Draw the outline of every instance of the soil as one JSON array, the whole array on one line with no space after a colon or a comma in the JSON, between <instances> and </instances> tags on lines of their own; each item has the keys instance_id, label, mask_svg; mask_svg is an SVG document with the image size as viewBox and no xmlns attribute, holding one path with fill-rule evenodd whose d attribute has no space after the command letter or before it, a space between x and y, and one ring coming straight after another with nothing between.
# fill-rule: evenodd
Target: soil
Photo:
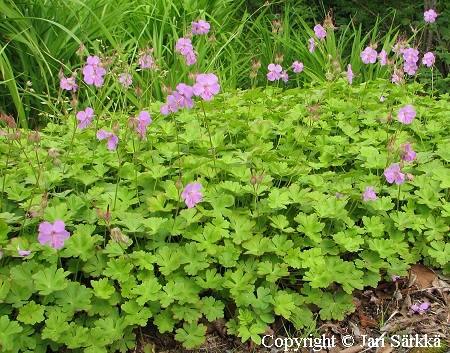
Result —
<instances>
[{"instance_id":1,"label":"soil","mask_svg":"<svg viewBox=\"0 0 450 353\"><path fill-rule=\"evenodd\" d=\"M383 281L375 288L369 288L361 291L357 290L353 293L356 310L345 317L344 321L321 321L316 310L317 319L315 333L318 337L323 335L329 341L334 340L336 346L323 349L316 349L315 352L326 353L350 353L363 352L386 353L395 352L408 353L433 353L450 352L450 319L450 278L423 265L413 265L410 269L407 277L401 277L395 280ZM258 346L249 341L242 343L239 338L226 334L226 320L218 320L214 322L205 322L207 331L205 343L196 349L186 350L174 339L173 334L160 334L154 325L149 325L135 334L139 338L136 346L129 353L267 353L285 352L284 348ZM278 320L265 332L275 338L304 337L309 333L292 331L287 333L284 323ZM440 348L419 347L433 344L435 335L440 337ZM350 347L345 347L343 341L349 334L356 342ZM313 348L299 348L297 352L314 352ZM294 348L286 351L294 353Z\"/></svg>"}]
</instances>

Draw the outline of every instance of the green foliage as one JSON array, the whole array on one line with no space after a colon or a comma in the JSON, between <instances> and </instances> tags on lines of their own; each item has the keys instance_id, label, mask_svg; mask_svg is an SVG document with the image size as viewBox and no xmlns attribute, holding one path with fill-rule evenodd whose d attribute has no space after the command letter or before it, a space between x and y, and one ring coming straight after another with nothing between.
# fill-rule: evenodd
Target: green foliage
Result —
<instances>
[{"instance_id":1,"label":"green foliage","mask_svg":"<svg viewBox=\"0 0 450 353\"><path fill-rule=\"evenodd\" d=\"M198 9L180 2L136 3L132 12L130 3L121 2L109 13L111 2L105 0L93 8L81 1L64 2L39 16L29 16L21 6L6 2L0 27L18 38L2 49L2 74L12 102L28 113L32 108L31 97L50 102L40 116L49 123L36 131L8 126L0 136L0 243L1 247L0 300L4 303L0 324L0 343L5 351L45 350L45 346L89 352L127 352L134 343L134 329L152 320L160 332L171 332L187 348L199 347L205 340L204 320L214 321L230 311L229 334L261 344L261 336L277 318L288 321L298 330L314 325L311 303L323 320L340 320L353 311L352 291L377 284L385 274L405 275L409 265L421 261L449 271L448 225L450 214L448 126L450 118L446 104L449 95L430 96L421 84L409 83L392 84L388 68L361 65L359 52L375 38L384 48L394 44L397 33L391 28L380 38L376 26L367 34L351 24L329 33L313 54L297 44L315 35L296 10L285 12L281 31L272 31L267 6L259 8L251 15L244 11L237 29L227 22L229 1L199 1ZM247 47L252 36L266 65L285 49L285 62L298 57L305 58L305 77L284 86L235 91L223 89L237 82L251 86L265 81L265 72L248 84L235 52ZM166 116L160 112L161 104L154 101L161 84L193 83L193 72L218 72L222 92L210 101L196 101L194 108ZM96 88L81 83L71 107L54 78L55 62L63 61L64 74L75 69L79 76L87 52L111 59L104 86ZM209 42L203 37L193 37L200 64L187 69L174 49L174 42L182 35L177 21L188 22L201 16L211 21L218 42ZM34 56L39 63L40 92L14 88L19 78L5 62L14 49L30 54L48 40L50 44ZM41 223L62 220L70 236L61 248L40 241ZM158 67L171 69L167 76L157 69L135 71L139 55L151 37ZM73 17L61 39L38 23L59 27L60 10L69 6ZM189 209L182 194L187 184L201 183L201 200ZM114 131L120 141L113 151L96 138L99 130ZM397 162L406 180L400 185L386 181L385 170ZM90 105L96 114L88 128L80 128L75 114ZM410 125L398 122L398 110L411 103L418 114ZM136 131L136 116L144 109L150 112L152 120L145 133ZM117 75L132 70L136 93L120 85ZM351 86L342 73L350 62L359 75ZM402 159L408 141L418 156L412 163ZM73 60L74 53L83 36L85 46L82 59ZM72 54L54 45L53 40L71 42ZM102 39L95 42L92 33L78 34L90 25ZM79 7L87 11L78 28ZM126 22L129 29L125 38L118 37ZM371 185L377 198L364 196ZM29 11L46 11L35 4Z\"/></svg>"}]
</instances>

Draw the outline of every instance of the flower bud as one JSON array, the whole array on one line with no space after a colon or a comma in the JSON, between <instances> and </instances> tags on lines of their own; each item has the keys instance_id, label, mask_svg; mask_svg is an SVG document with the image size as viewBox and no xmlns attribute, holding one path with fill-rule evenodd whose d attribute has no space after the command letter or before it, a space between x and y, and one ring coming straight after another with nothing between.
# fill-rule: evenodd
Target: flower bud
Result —
<instances>
[{"instance_id":1,"label":"flower bud","mask_svg":"<svg viewBox=\"0 0 450 353\"><path fill-rule=\"evenodd\" d=\"M59 156L59 154L58 149L54 148L50 148L48 151L48 156L52 158L57 157L55 156Z\"/></svg>"},{"instance_id":2,"label":"flower bud","mask_svg":"<svg viewBox=\"0 0 450 353\"><path fill-rule=\"evenodd\" d=\"M58 167L61 167L61 163L62 164L60 160L59 159L55 157L53 160L53 164Z\"/></svg>"},{"instance_id":3,"label":"flower bud","mask_svg":"<svg viewBox=\"0 0 450 353\"><path fill-rule=\"evenodd\" d=\"M257 182L257 180L255 176L253 175L252 175L250 180L250 184L253 185L255 185Z\"/></svg>"},{"instance_id":4,"label":"flower bud","mask_svg":"<svg viewBox=\"0 0 450 353\"><path fill-rule=\"evenodd\" d=\"M176 182L175 187L179 190L181 190L183 187L183 185L181 181L181 178Z\"/></svg>"},{"instance_id":5,"label":"flower bud","mask_svg":"<svg viewBox=\"0 0 450 353\"><path fill-rule=\"evenodd\" d=\"M118 242L116 243L122 242L128 245L129 243L129 237L123 234L119 228L112 228L110 232L111 233L111 237L113 237L114 241Z\"/></svg>"}]
</instances>

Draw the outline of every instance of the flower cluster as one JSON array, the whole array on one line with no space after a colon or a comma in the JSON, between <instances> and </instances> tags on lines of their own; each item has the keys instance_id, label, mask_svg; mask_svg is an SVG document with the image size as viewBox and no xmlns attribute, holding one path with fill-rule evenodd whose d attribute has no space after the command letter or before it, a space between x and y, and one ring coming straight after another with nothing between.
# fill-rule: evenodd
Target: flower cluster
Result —
<instances>
[{"instance_id":1,"label":"flower cluster","mask_svg":"<svg viewBox=\"0 0 450 353\"><path fill-rule=\"evenodd\" d=\"M126 88L132 85L132 76L129 74L122 74L119 79L119 82Z\"/></svg>"},{"instance_id":2,"label":"flower cluster","mask_svg":"<svg viewBox=\"0 0 450 353\"><path fill-rule=\"evenodd\" d=\"M97 56L89 56L87 59L87 65L83 69L84 81L88 84L94 84L94 86L99 87L103 85L104 81L103 77L106 73L106 71L101 65L100 58Z\"/></svg>"},{"instance_id":3,"label":"flower cluster","mask_svg":"<svg viewBox=\"0 0 450 353\"><path fill-rule=\"evenodd\" d=\"M175 47L177 51L181 53L185 59L186 63L187 66L191 66L197 62L196 57L195 50L194 52L193 46L190 39L188 38L180 38L177 43Z\"/></svg>"},{"instance_id":4,"label":"flower cluster","mask_svg":"<svg viewBox=\"0 0 450 353\"><path fill-rule=\"evenodd\" d=\"M165 98L167 103L160 108L160 112L165 115L167 115L171 112L177 112L181 108L193 108L194 103L191 97L194 95L194 88L184 83L181 83L177 86L177 90L173 92Z\"/></svg>"},{"instance_id":5,"label":"flower cluster","mask_svg":"<svg viewBox=\"0 0 450 353\"><path fill-rule=\"evenodd\" d=\"M75 78L73 77L65 78L67 77L62 77L60 83L60 88L63 89L70 91L72 91L74 94L77 90L78 86L75 81Z\"/></svg>"},{"instance_id":6,"label":"flower cluster","mask_svg":"<svg viewBox=\"0 0 450 353\"><path fill-rule=\"evenodd\" d=\"M192 29L192 33L202 35L200 34L205 34L209 33L210 29L210 24L207 22L201 19L199 19L198 22L191 22Z\"/></svg>"}]
</instances>

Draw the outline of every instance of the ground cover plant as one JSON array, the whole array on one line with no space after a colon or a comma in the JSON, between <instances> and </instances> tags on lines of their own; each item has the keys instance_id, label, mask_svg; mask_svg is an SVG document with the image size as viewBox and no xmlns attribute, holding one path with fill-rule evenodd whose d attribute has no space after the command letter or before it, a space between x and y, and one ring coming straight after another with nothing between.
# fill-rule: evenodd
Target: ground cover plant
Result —
<instances>
[{"instance_id":1,"label":"ground cover plant","mask_svg":"<svg viewBox=\"0 0 450 353\"><path fill-rule=\"evenodd\" d=\"M418 262L450 272L448 230L450 213L449 174L448 93L436 97L411 79L418 69L433 70L434 54L418 52L415 41L398 40L394 33L377 46L362 39L348 60L342 57L322 67L307 64L332 55L339 42L334 36L331 16L308 31L293 63L274 58L262 67L255 60L252 72L266 77L266 87L258 86L248 90L223 90L220 72L206 65L199 71L199 46L206 46L213 26L205 17L191 22L172 43L176 65L170 79L155 68L162 60L150 47L106 48L84 44L78 51L80 65L63 66L58 77L58 96L46 103L58 109L47 112L48 125L31 130L19 126L20 118L2 113L1 145L0 278L0 351L42 352L69 349L81 352L126 352L135 345L136 329L152 321L161 333L169 332L188 349L204 343L207 323L226 317L228 334L259 345L267 327L279 319L299 332L312 332L316 318L339 320L355 310L352 292L406 275L409 266ZM290 88L290 82L307 75L320 78L305 88ZM164 102L154 101L151 90L154 84L164 87ZM412 303L410 310L415 316L428 309L432 303ZM424 26L431 26L437 15L431 8L424 16Z\"/></svg>"}]
</instances>

